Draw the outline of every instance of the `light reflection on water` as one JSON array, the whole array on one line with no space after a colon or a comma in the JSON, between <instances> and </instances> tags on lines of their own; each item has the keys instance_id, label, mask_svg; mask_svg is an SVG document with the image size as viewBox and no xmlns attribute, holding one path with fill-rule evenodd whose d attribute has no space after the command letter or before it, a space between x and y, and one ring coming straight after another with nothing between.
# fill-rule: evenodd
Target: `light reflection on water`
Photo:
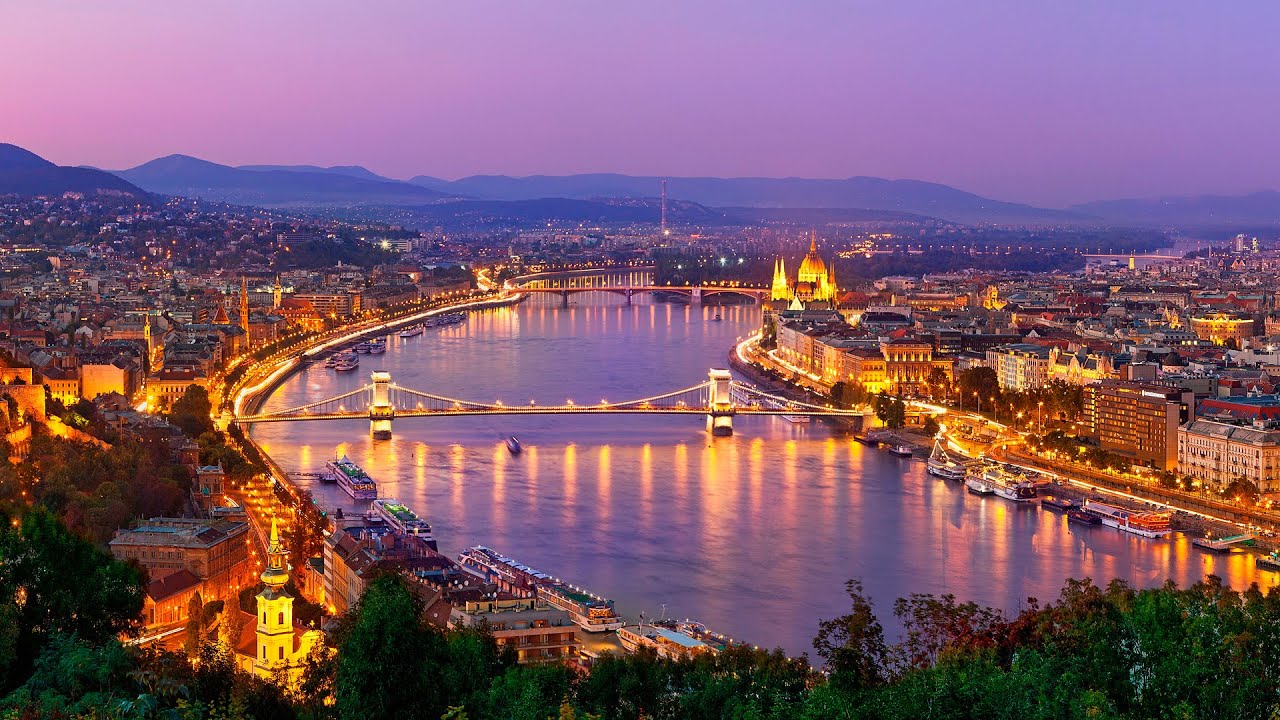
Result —
<instances>
[{"instance_id":1,"label":"light reflection on water","mask_svg":"<svg viewBox=\"0 0 1280 720\"><path fill-rule=\"evenodd\" d=\"M797 653L807 651L818 620L844 611L843 581L861 576L889 627L892 599L914 592L953 593L959 598L1016 610L1030 597L1052 600L1067 577L1126 578L1138 585L1158 585L1169 577L1184 585L1214 571L1236 588L1253 581L1272 586L1280 576L1255 570L1250 558L1238 553L1219 557L1194 549L1185 538L1155 542L1108 529L1070 525L1060 514L967 495L959 486L928 477L922 465L862 446L819 423L794 425L781 419L735 418L735 437L711 439L696 417L517 417L397 419L392 441L370 441L366 422L353 421L263 425L252 432L290 471L317 472L328 458L347 453L378 478L381 495L404 500L433 524L441 549L452 554L472 544L486 544L545 571L614 598L623 614L656 614L664 603L670 615L695 617L726 634ZM467 323L404 340L392 335L386 355L361 357L361 372L342 376L317 366L287 381L266 406L270 410L338 394L365 384L370 370L387 369L397 384L453 397L510 403L621 400L699 383L711 366L723 367L729 347L758 324L758 307L723 307L723 321L712 321L716 308L651 303L644 297L628 308L617 295L575 295L568 309L555 296L472 315ZM321 504L352 510L356 505L339 490L303 477ZM502 440L514 433L525 451L512 457Z\"/></svg>"}]
</instances>

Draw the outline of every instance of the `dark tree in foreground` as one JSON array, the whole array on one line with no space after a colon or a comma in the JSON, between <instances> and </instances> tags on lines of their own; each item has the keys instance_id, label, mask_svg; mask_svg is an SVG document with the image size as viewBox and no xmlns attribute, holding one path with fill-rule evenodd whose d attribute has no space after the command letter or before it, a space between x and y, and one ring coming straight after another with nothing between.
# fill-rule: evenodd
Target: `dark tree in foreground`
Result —
<instances>
[{"instance_id":1,"label":"dark tree in foreground","mask_svg":"<svg viewBox=\"0 0 1280 720\"><path fill-rule=\"evenodd\" d=\"M812 642L816 652L826 663L834 682L845 688L856 689L872 687L885 681L889 653L882 626L876 617L871 603L865 594L860 580L852 579L846 582L846 591L851 601L850 613L819 622L819 632Z\"/></svg>"},{"instance_id":2,"label":"dark tree in foreground","mask_svg":"<svg viewBox=\"0 0 1280 720\"><path fill-rule=\"evenodd\" d=\"M73 535L47 511L37 507L16 518L0 513L0 680L5 688L26 677L40 651L53 635L74 635L85 643L100 643L137 629L143 606L143 572L135 566L119 562L83 538Z\"/></svg>"}]
</instances>

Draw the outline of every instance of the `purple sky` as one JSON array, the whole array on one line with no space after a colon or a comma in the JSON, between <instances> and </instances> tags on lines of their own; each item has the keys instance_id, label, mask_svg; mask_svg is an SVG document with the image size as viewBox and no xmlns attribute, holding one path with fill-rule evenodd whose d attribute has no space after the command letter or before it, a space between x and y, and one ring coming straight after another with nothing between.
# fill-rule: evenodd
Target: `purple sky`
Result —
<instances>
[{"instance_id":1,"label":"purple sky","mask_svg":"<svg viewBox=\"0 0 1280 720\"><path fill-rule=\"evenodd\" d=\"M1280 188L1280 62L1276 44L1280 2L1240 0L889 1L645 0L636 2L443 0L143 2L47 1L10 5L0 21L0 139L22 145L56 162L120 168L178 151L225 163L361 164L389 176L601 172L665 175L876 176L929 179L995 197L1051 205L1109 197Z\"/></svg>"}]
</instances>

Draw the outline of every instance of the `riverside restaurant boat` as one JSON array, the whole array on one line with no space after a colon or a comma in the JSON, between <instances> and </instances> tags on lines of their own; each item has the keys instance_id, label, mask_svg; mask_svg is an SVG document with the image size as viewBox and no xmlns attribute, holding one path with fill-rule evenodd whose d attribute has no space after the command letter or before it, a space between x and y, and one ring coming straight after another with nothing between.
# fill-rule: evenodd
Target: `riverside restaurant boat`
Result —
<instances>
[{"instance_id":1,"label":"riverside restaurant boat","mask_svg":"<svg viewBox=\"0 0 1280 720\"><path fill-rule=\"evenodd\" d=\"M368 342L369 354L382 354L386 352L387 346L385 337L380 337L374 340Z\"/></svg>"},{"instance_id":2,"label":"riverside restaurant boat","mask_svg":"<svg viewBox=\"0 0 1280 720\"><path fill-rule=\"evenodd\" d=\"M382 519L389 527L401 534L415 536L425 541L433 550L437 549L430 524L421 518L404 504L395 499L389 498L378 498L371 503L371 510L375 516Z\"/></svg>"},{"instance_id":3,"label":"riverside restaurant boat","mask_svg":"<svg viewBox=\"0 0 1280 720\"><path fill-rule=\"evenodd\" d=\"M1173 533L1170 524L1171 512L1138 512L1088 499L1083 506L1084 511L1097 517L1104 526L1115 528L1147 538L1161 538Z\"/></svg>"},{"instance_id":4,"label":"riverside restaurant boat","mask_svg":"<svg viewBox=\"0 0 1280 720\"><path fill-rule=\"evenodd\" d=\"M941 438L937 438L935 442L933 449L927 461L926 469L929 474L940 478L959 482L964 480L967 468L966 464L954 460L947 452L943 446Z\"/></svg>"},{"instance_id":5,"label":"riverside restaurant boat","mask_svg":"<svg viewBox=\"0 0 1280 720\"><path fill-rule=\"evenodd\" d=\"M351 356L339 359L334 365L333 369L338 372L348 372L358 369L359 363L358 359L353 355Z\"/></svg>"},{"instance_id":6,"label":"riverside restaurant boat","mask_svg":"<svg viewBox=\"0 0 1280 720\"><path fill-rule=\"evenodd\" d=\"M1004 499L1019 503L1034 502L1037 496L1037 491L1034 484L1022 476L1014 473L999 465L990 465L984 472L984 477L990 485L995 495Z\"/></svg>"},{"instance_id":7,"label":"riverside restaurant boat","mask_svg":"<svg viewBox=\"0 0 1280 720\"><path fill-rule=\"evenodd\" d=\"M345 455L339 459L331 460L326 463L326 468L337 484L355 500L377 500L377 483L366 472Z\"/></svg>"},{"instance_id":8,"label":"riverside restaurant boat","mask_svg":"<svg viewBox=\"0 0 1280 720\"><path fill-rule=\"evenodd\" d=\"M523 565L484 546L474 546L459 555L459 564L502 589L522 597L535 596L550 605L567 612L574 623L588 632L616 631L625 625L615 611L613 601L571 586L556 578Z\"/></svg>"},{"instance_id":9,"label":"riverside restaurant boat","mask_svg":"<svg viewBox=\"0 0 1280 720\"><path fill-rule=\"evenodd\" d=\"M409 338L421 335L424 330L423 326L419 324L399 331L398 336L401 338Z\"/></svg>"},{"instance_id":10,"label":"riverside restaurant boat","mask_svg":"<svg viewBox=\"0 0 1280 720\"><path fill-rule=\"evenodd\" d=\"M969 493L977 495L991 495L995 492L993 487L987 482L982 469L976 467L968 469L965 478L965 487Z\"/></svg>"}]
</instances>

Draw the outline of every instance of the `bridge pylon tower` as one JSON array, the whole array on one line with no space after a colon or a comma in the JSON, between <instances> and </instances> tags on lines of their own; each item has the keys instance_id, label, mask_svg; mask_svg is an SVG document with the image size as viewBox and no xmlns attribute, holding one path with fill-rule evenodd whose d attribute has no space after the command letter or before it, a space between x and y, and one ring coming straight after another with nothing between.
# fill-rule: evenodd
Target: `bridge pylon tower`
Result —
<instances>
[{"instance_id":1,"label":"bridge pylon tower","mask_svg":"<svg viewBox=\"0 0 1280 720\"><path fill-rule=\"evenodd\" d=\"M709 372L709 391L708 406L710 410L707 416L707 431L714 436L729 436L733 435L732 420L735 410L731 395L732 379L730 371L726 369L711 368Z\"/></svg>"},{"instance_id":2,"label":"bridge pylon tower","mask_svg":"<svg viewBox=\"0 0 1280 720\"><path fill-rule=\"evenodd\" d=\"M385 440L392 438L391 423L394 418L396 409L390 397L390 372L376 371L371 373L372 389L372 397L369 407L370 429L372 438L376 440Z\"/></svg>"}]
</instances>

